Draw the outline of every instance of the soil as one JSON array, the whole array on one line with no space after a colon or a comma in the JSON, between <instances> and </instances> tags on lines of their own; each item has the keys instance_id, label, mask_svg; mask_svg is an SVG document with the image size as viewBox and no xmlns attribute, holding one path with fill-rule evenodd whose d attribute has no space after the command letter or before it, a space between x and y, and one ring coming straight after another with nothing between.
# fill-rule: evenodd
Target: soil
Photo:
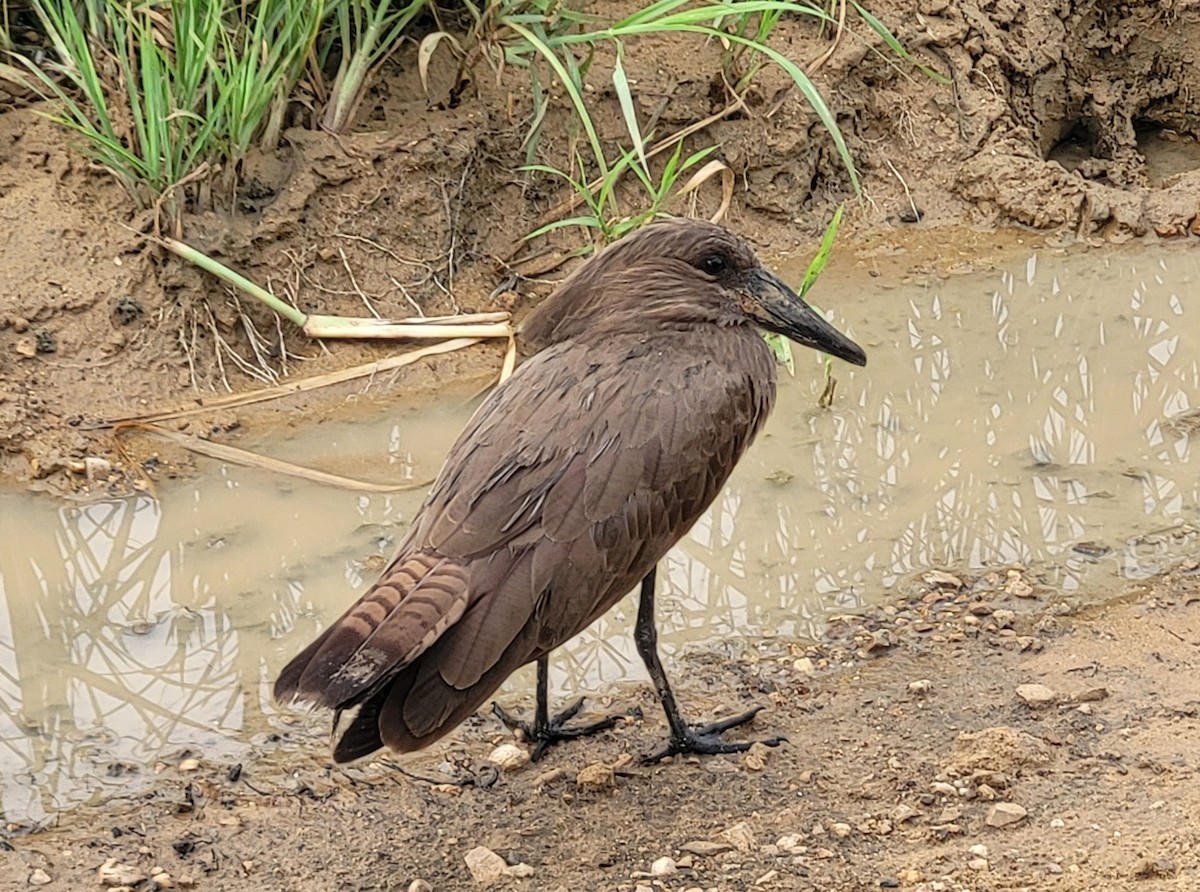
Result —
<instances>
[{"instance_id":1,"label":"soil","mask_svg":"<svg viewBox=\"0 0 1200 892\"><path fill-rule=\"evenodd\" d=\"M607 690L588 708L645 715L587 740L561 744L538 761L504 770L495 763L529 752L490 715L478 717L427 752L338 770L326 762L325 716L290 716L262 740L253 759L236 766L197 760L187 753L157 767L137 793L64 814L55 827L11 839L0 889L23 889L35 874L51 890L114 886L235 890L483 888L469 864L491 851L497 888L668 890L704 889L953 890L1192 890L1200 884L1199 782L1200 706L1193 679L1200 666L1200 570L1193 561L1106 606L1077 613L1018 567L971 578L938 571L910 581L902 598L874 612L833 619L822 641L729 641L676 658L674 675L684 707L699 717L767 706L744 734L787 737L777 749L758 745L746 754L680 759L646 767L638 759L661 745L666 727L648 684Z\"/></svg>"},{"instance_id":2,"label":"soil","mask_svg":"<svg viewBox=\"0 0 1200 892\"><path fill-rule=\"evenodd\" d=\"M511 867L497 885L522 888L1052 890L1200 888L1195 755L1200 749L1194 677L1200 640L1200 586L1195 567L1184 567L1103 608L1078 614L1021 572L914 580L901 601L870 615L833 620L823 642L731 641L675 659L681 698L697 716L769 702L752 731L789 738L780 748L644 767L636 759L660 743L664 725L648 687L606 690L593 708L642 708L645 716L591 741L561 746L537 764L501 772L487 759L507 736L490 716L470 722L445 744L404 762L414 781L385 761L334 771L316 719L264 731L256 758L239 767L177 759L128 796L63 814L52 828L10 827L0 888L162 887L224 889L461 889L473 884L465 855L484 845ZM847 254L889 277L977 261L997 226L1021 225L1056 240L1200 236L1200 6L1192 0L1113 2L990 0L882 0L868 5L945 84L889 60L880 40L857 21L812 76L840 123L863 181L860 204L817 118L772 69L762 71L744 110L706 127L687 146L718 145L737 182L728 223L751 238L765 257L811 250L838 203L849 201ZM147 236L155 222L18 93L0 93L0 477L54 492L113 493L147 485L159 444L118 441L103 422L370 362L401 350L393 343L310 343L255 304L167 254ZM519 174L531 100L517 73L497 79L482 61L459 96L454 59L435 53L427 101L410 48L399 53L364 105L356 132L340 137L294 126L280 149L245 164L236 209L188 214L183 238L310 312L388 317L526 307L568 270L579 232L520 240L563 195L553 179ZM722 107L719 47L650 39L630 45L625 62L643 116L667 134ZM172 424L179 430L217 439L230 429L334 411L362 382L275 401L266 409L211 410ZM370 385L369 394L422 391L498 369L500 347L486 345L428 360ZM625 131L609 81L612 60L600 54L592 67L597 122L614 152ZM772 40L796 60L818 60L830 39L810 22L786 20ZM564 109L550 111L537 157L565 167L573 150ZM674 211L712 214L720 196L705 193Z\"/></svg>"}]
</instances>

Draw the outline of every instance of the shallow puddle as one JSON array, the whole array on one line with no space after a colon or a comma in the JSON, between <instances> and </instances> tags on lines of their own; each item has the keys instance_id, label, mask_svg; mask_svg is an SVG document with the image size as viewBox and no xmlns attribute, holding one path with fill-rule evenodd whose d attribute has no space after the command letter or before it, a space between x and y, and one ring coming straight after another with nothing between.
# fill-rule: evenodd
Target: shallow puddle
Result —
<instances>
[{"instance_id":1,"label":"shallow puddle","mask_svg":"<svg viewBox=\"0 0 1200 892\"><path fill-rule=\"evenodd\" d=\"M909 285L878 278L828 279L815 299L836 308L836 321L869 348L868 369L833 368L839 381L832 410L814 407L824 379L819 358L797 350L795 378L785 377L776 414L712 510L665 562L659 620L667 647L736 635L812 635L827 615L886 598L897 583L919 571L1026 564L1041 572L1051 598L1098 599L1196 549L1200 471L1200 311L1190 306L1200 289L1200 260L1191 248L1162 246L1068 256L1042 250L999 271ZM0 800L7 821L32 821L100 793L124 790L148 763L187 747L206 756L234 757L270 729L269 684L283 664L367 586L413 516L423 493L365 496L206 462L206 478L165 487L160 496L69 506L15 494L0 495ZM258 445L264 452L342 474L378 480L430 480L471 407L456 397L439 409L403 409L311 425L287 440ZM644 675L630 639L631 599L555 656L553 682L559 693ZM528 690L528 672L509 683L513 690Z\"/></svg>"}]
</instances>

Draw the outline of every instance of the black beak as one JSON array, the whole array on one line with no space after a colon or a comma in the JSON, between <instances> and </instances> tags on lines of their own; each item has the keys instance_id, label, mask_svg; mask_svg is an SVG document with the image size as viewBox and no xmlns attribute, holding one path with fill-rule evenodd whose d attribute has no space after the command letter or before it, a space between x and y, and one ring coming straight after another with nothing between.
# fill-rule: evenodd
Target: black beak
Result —
<instances>
[{"instance_id":1,"label":"black beak","mask_svg":"<svg viewBox=\"0 0 1200 892\"><path fill-rule=\"evenodd\" d=\"M858 366L866 366L866 355L862 348L835 328L807 304L789 287L773 273L761 268L749 273L748 293L753 305L750 310L755 319L763 328L787 337L797 343L841 359Z\"/></svg>"}]
</instances>

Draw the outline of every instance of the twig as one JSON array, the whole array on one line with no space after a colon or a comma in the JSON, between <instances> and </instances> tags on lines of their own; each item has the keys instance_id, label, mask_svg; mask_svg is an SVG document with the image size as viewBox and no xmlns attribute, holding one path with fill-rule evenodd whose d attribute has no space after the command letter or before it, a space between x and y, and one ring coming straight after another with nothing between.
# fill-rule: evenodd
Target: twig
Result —
<instances>
[{"instance_id":1,"label":"twig","mask_svg":"<svg viewBox=\"0 0 1200 892\"><path fill-rule=\"evenodd\" d=\"M902 185L905 194L913 214L914 220L920 220L921 214L916 206L908 186L904 179L888 158L884 157L884 161Z\"/></svg>"}]
</instances>

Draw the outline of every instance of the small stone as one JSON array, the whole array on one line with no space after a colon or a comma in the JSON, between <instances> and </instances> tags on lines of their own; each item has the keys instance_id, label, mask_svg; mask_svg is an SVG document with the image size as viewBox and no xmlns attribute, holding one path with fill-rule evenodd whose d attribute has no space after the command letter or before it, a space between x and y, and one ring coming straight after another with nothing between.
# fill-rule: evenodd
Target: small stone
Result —
<instances>
[{"instance_id":1,"label":"small stone","mask_svg":"<svg viewBox=\"0 0 1200 892\"><path fill-rule=\"evenodd\" d=\"M15 349L18 355L27 358L31 358L37 354L36 341L31 337L21 337L16 341Z\"/></svg>"},{"instance_id":2,"label":"small stone","mask_svg":"<svg viewBox=\"0 0 1200 892\"><path fill-rule=\"evenodd\" d=\"M922 872L914 868L908 868L899 872L899 878L902 884L906 885L914 885L922 882L924 878Z\"/></svg>"},{"instance_id":3,"label":"small stone","mask_svg":"<svg viewBox=\"0 0 1200 892\"><path fill-rule=\"evenodd\" d=\"M958 794L957 788L950 784L945 782L935 782L931 784L931 791L938 794L952 796L957 796Z\"/></svg>"},{"instance_id":4,"label":"small stone","mask_svg":"<svg viewBox=\"0 0 1200 892\"><path fill-rule=\"evenodd\" d=\"M756 850L757 844L753 832L747 823L742 821L724 830L720 833L721 838L729 842L739 851L745 852Z\"/></svg>"},{"instance_id":5,"label":"small stone","mask_svg":"<svg viewBox=\"0 0 1200 892\"><path fill-rule=\"evenodd\" d=\"M507 866L505 873L511 877L520 879L532 877L535 873L534 867L526 863L522 862L508 867Z\"/></svg>"},{"instance_id":6,"label":"small stone","mask_svg":"<svg viewBox=\"0 0 1200 892\"><path fill-rule=\"evenodd\" d=\"M710 857L728 852L734 849L733 843L725 842L720 842L701 840L694 840L686 843L680 847L682 851L695 855L703 857Z\"/></svg>"},{"instance_id":7,"label":"small stone","mask_svg":"<svg viewBox=\"0 0 1200 892\"><path fill-rule=\"evenodd\" d=\"M995 828L1007 827L1018 823L1026 818L1027 810L1018 804L1005 802L996 802L990 809L986 818L987 826Z\"/></svg>"},{"instance_id":8,"label":"small stone","mask_svg":"<svg viewBox=\"0 0 1200 892\"><path fill-rule=\"evenodd\" d=\"M505 772L514 771L521 768L530 762L530 756L526 749L511 743L506 743L498 746L489 754L488 760Z\"/></svg>"},{"instance_id":9,"label":"small stone","mask_svg":"<svg viewBox=\"0 0 1200 892\"><path fill-rule=\"evenodd\" d=\"M913 694L920 696L927 694L932 690L932 682L928 679L919 679L908 683L908 691Z\"/></svg>"},{"instance_id":10,"label":"small stone","mask_svg":"<svg viewBox=\"0 0 1200 892\"><path fill-rule=\"evenodd\" d=\"M830 831L836 836L840 838L845 838L849 836L852 831L851 825L841 822L836 822L830 825Z\"/></svg>"},{"instance_id":11,"label":"small stone","mask_svg":"<svg viewBox=\"0 0 1200 892\"><path fill-rule=\"evenodd\" d=\"M746 753L743 759L744 764L748 771L763 771L768 761L771 751L765 744L755 741Z\"/></svg>"},{"instance_id":12,"label":"small stone","mask_svg":"<svg viewBox=\"0 0 1200 892\"><path fill-rule=\"evenodd\" d=\"M676 873L678 868L674 859L668 856L664 856L657 859L651 864L650 871L651 875L655 877L661 877L670 876Z\"/></svg>"},{"instance_id":13,"label":"small stone","mask_svg":"<svg viewBox=\"0 0 1200 892\"><path fill-rule=\"evenodd\" d=\"M174 888L174 882L170 874L165 871L159 869L157 870L152 870L151 880L158 889L170 889Z\"/></svg>"},{"instance_id":14,"label":"small stone","mask_svg":"<svg viewBox=\"0 0 1200 892\"><path fill-rule=\"evenodd\" d=\"M197 771L200 766L199 760L195 758L186 758L179 763L179 771L184 772L190 772Z\"/></svg>"},{"instance_id":15,"label":"small stone","mask_svg":"<svg viewBox=\"0 0 1200 892\"><path fill-rule=\"evenodd\" d=\"M483 846L479 846L472 849L464 856L464 860L473 878L477 883L490 884L508 875L508 866L503 858L493 851Z\"/></svg>"},{"instance_id":16,"label":"small stone","mask_svg":"<svg viewBox=\"0 0 1200 892\"><path fill-rule=\"evenodd\" d=\"M801 657L794 661L793 667L797 671L807 674L811 674L815 672L816 668L812 659L808 657Z\"/></svg>"},{"instance_id":17,"label":"small stone","mask_svg":"<svg viewBox=\"0 0 1200 892\"><path fill-rule=\"evenodd\" d=\"M1046 872L1052 875L1060 875L1064 872L1062 866L1055 862L1051 862L1046 865Z\"/></svg>"},{"instance_id":18,"label":"small stone","mask_svg":"<svg viewBox=\"0 0 1200 892\"><path fill-rule=\"evenodd\" d=\"M1015 622L1016 616L1015 611L1005 609L995 610L991 617L1000 629L1008 629L1012 627Z\"/></svg>"},{"instance_id":19,"label":"small stone","mask_svg":"<svg viewBox=\"0 0 1200 892\"><path fill-rule=\"evenodd\" d=\"M986 783L980 783L976 789L976 792L979 798L985 801L995 801L998 797L996 790Z\"/></svg>"},{"instance_id":20,"label":"small stone","mask_svg":"<svg viewBox=\"0 0 1200 892\"><path fill-rule=\"evenodd\" d=\"M143 882L146 878L145 873L135 866L119 863L116 858L109 858L101 866L98 871L100 884L113 887L122 886L135 886Z\"/></svg>"},{"instance_id":21,"label":"small stone","mask_svg":"<svg viewBox=\"0 0 1200 892\"><path fill-rule=\"evenodd\" d=\"M775 880L779 875L777 870L773 869L761 875L754 881L754 885L759 886L766 885Z\"/></svg>"},{"instance_id":22,"label":"small stone","mask_svg":"<svg viewBox=\"0 0 1200 892\"><path fill-rule=\"evenodd\" d=\"M977 871L985 871L989 869L989 864L987 860L982 858L975 858L968 861L967 866L971 869Z\"/></svg>"},{"instance_id":23,"label":"small stone","mask_svg":"<svg viewBox=\"0 0 1200 892\"><path fill-rule=\"evenodd\" d=\"M587 765L579 771L576 777L576 784L581 789L598 792L610 789L615 785L615 776L612 768L604 763L597 762Z\"/></svg>"},{"instance_id":24,"label":"small stone","mask_svg":"<svg viewBox=\"0 0 1200 892\"><path fill-rule=\"evenodd\" d=\"M419 878L412 881L407 888L407 892L433 892L433 888L429 882Z\"/></svg>"},{"instance_id":25,"label":"small stone","mask_svg":"<svg viewBox=\"0 0 1200 892\"><path fill-rule=\"evenodd\" d=\"M43 886L53 881L46 871L40 868L37 868L33 870L28 879L28 884L35 886Z\"/></svg>"},{"instance_id":26,"label":"small stone","mask_svg":"<svg viewBox=\"0 0 1200 892\"><path fill-rule=\"evenodd\" d=\"M802 835L797 833L782 835L776 840L775 845L777 849L789 854L794 854L800 849L805 848L802 844Z\"/></svg>"},{"instance_id":27,"label":"small stone","mask_svg":"<svg viewBox=\"0 0 1200 892\"><path fill-rule=\"evenodd\" d=\"M898 888L900 885L900 881L897 877L885 876L879 879L878 884L880 888Z\"/></svg>"},{"instance_id":28,"label":"small stone","mask_svg":"<svg viewBox=\"0 0 1200 892\"><path fill-rule=\"evenodd\" d=\"M1057 694L1047 686L1039 684L1025 684L1016 687L1016 695L1028 705L1037 708L1053 705L1058 699Z\"/></svg>"},{"instance_id":29,"label":"small stone","mask_svg":"<svg viewBox=\"0 0 1200 892\"><path fill-rule=\"evenodd\" d=\"M988 856L989 852L986 846L981 844L972 845L968 850L970 854L978 857L982 857L986 858Z\"/></svg>"},{"instance_id":30,"label":"small stone","mask_svg":"<svg viewBox=\"0 0 1200 892\"><path fill-rule=\"evenodd\" d=\"M1049 822L1049 826L1053 829L1061 829L1065 827L1065 821L1060 818L1054 818Z\"/></svg>"}]
</instances>

